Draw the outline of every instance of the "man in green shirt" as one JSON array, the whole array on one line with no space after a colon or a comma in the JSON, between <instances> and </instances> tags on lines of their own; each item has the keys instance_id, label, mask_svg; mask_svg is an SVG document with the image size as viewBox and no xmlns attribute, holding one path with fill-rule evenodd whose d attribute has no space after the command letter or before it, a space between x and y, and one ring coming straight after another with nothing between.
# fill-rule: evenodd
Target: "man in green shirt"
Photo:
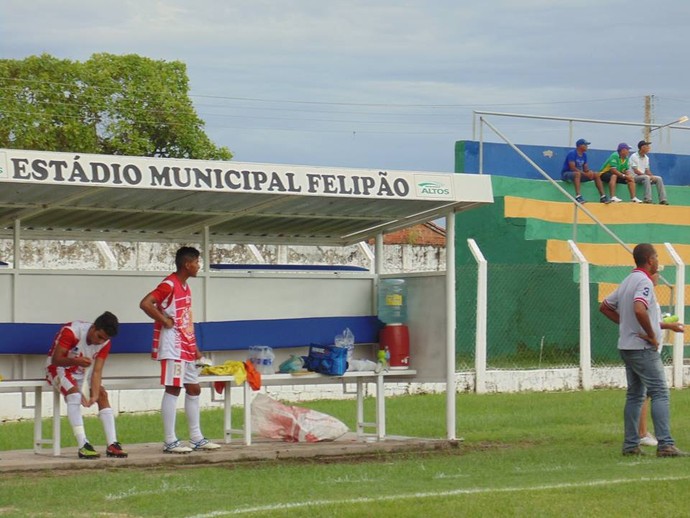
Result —
<instances>
[{"instance_id":1,"label":"man in green shirt","mask_svg":"<svg viewBox=\"0 0 690 518\"><path fill-rule=\"evenodd\" d=\"M602 181L609 184L610 197L610 201L615 203L623 201L615 195L615 192L617 183L626 183L629 189L631 201L635 203L642 203L642 200L636 197L635 192L635 184L633 176L631 173L628 161L629 153L631 147L624 143L620 143L617 148L617 151L612 153L601 168L600 176Z\"/></svg>"}]
</instances>

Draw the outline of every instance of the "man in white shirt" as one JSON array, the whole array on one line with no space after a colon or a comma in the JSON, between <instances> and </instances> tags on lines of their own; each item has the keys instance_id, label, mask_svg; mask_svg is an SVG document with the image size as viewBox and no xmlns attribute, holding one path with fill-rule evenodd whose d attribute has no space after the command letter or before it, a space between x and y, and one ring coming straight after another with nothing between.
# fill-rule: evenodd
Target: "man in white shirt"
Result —
<instances>
[{"instance_id":1,"label":"man in white shirt","mask_svg":"<svg viewBox=\"0 0 690 518\"><path fill-rule=\"evenodd\" d=\"M635 183L644 185L644 203L652 203L652 192L651 185L655 184L657 187L659 203L663 205L668 205L668 202L662 177L652 174L649 165L649 157L648 155L651 143L644 140L638 141L638 152L634 153L630 156L629 163Z\"/></svg>"},{"instance_id":2,"label":"man in white shirt","mask_svg":"<svg viewBox=\"0 0 690 518\"><path fill-rule=\"evenodd\" d=\"M654 289L653 276L658 270L659 264L658 255L652 244L642 243L633 248L633 256L636 267L621 283L615 291L604 299L600 306L600 311L619 327L618 350L625 364L627 383L626 403L624 410L624 434L623 455L642 455L638 427L642 405L647 395L651 398L652 418L658 443L656 457L684 457L690 455L678 449L670 432L670 396L664 368L659 351L663 328L679 333L684 331L684 324L677 322L673 323L663 322Z\"/></svg>"}]
</instances>

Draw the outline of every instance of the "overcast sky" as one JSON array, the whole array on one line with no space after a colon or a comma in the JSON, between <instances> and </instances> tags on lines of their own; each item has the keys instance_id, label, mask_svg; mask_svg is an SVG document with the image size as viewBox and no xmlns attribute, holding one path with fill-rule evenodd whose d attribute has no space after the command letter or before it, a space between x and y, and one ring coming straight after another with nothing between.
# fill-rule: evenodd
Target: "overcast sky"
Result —
<instances>
[{"instance_id":1,"label":"overcast sky","mask_svg":"<svg viewBox=\"0 0 690 518\"><path fill-rule=\"evenodd\" d=\"M183 61L187 66L193 102L214 143L229 147L238 161L453 172L455 141L473 139L473 110L643 122L644 95L654 95L654 121L662 125L690 113L690 71L686 30L690 17L690 0L589 0L487 0L478 2L461 0L135 0L1 0L0 5L0 47L2 58L20 59L41 53L82 61L96 53L137 54L155 59ZM568 123L488 117L506 137L517 144L569 145ZM573 138L586 137L594 148L609 149L622 140L634 145L642 136L641 128L576 123ZM690 131L654 131L652 151L690 152ZM486 139L499 141L485 129Z\"/></svg>"}]
</instances>

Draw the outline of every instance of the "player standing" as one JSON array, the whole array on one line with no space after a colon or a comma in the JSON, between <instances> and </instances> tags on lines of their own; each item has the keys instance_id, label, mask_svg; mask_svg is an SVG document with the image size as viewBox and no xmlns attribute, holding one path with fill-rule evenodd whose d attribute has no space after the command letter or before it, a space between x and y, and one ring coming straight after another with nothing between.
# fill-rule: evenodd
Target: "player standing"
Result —
<instances>
[{"instance_id":1,"label":"player standing","mask_svg":"<svg viewBox=\"0 0 690 518\"><path fill-rule=\"evenodd\" d=\"M176 272L169 275L151 292L146 295L140 303L140 308L154 320L154 329L152 357L160 362L161 370L161 384L165 386L161 409L164 428L164 453L188 453L194 451L208 451L218 449L219 445L211 442L203 436L200 427L200 406L199 397L201 390L198 380L198 370L195 362L202 356L196 344L192 314L192 306L191 291L187 281L190 277L196 277L199 270L199 251L192 247L182 247L177 251L175 260ZM185 410L188 421L190 441L189 447L183 445L176 436L175 427L177 402L182 386L186 389Z\"/></svg>"}]
</instances>

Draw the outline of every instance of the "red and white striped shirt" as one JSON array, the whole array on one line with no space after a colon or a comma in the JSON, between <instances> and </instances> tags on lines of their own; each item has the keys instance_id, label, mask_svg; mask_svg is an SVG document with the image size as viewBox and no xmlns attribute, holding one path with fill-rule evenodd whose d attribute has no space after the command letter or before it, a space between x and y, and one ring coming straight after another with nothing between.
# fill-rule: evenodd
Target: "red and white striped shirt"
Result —
<instances>
[{"instance_id":1,"label":"red and white striped shirt","mask_svg":"<svg viewBox=\"0 0 690 518\"><path fill-rule=\"evenodd\" d=\"M152 353L153 358L159 360L169 359L174 360L195 361L197 349L191 305L191 290L187 283L182 284L174 272L164 279L151 294L155 300L160 310L174 320L174 325L171 329L164 328L161 322L154 322L154 331Z\"/></svg>"},{"instance_id":2,"label":"red and white striped shirt","mask_svg":"<svg viewBox=\"0 0 690 518\"><path fill-rule=\"evenodd\" d=\"M111 348L111 341L108 340L101 344L89 344L87 340L87 335L92 323L80 321L75 321L66 324L59 330L50 349L46 363L47 368L52 365L52 357L57 347L61 347L68 350L67 358L73 358L86 357L90 359L94 362L96 358L107 358ZM74 365L72 366L64 367L65 371L73 374L75 378L83 378L86 368Z\"/></svg>"}]
</instances>

